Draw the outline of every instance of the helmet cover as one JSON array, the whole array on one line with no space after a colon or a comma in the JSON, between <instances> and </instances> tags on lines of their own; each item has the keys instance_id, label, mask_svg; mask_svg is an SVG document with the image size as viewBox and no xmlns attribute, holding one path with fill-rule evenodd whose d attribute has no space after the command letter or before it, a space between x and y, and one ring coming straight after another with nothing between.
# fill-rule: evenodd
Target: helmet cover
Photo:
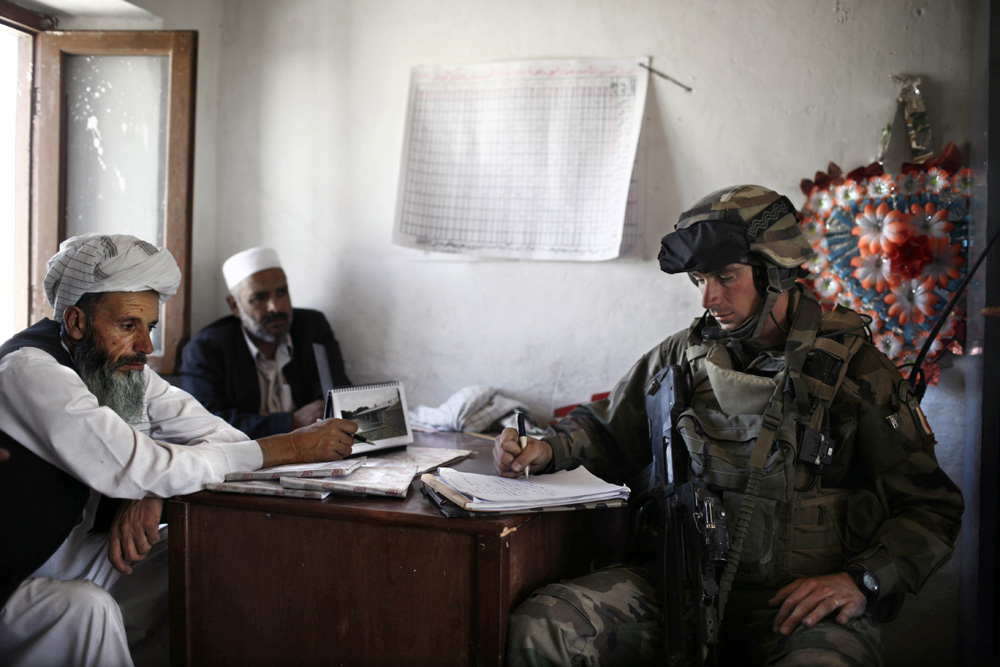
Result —
<instances>
[{"instance_id":1,"label":"helmet cover","mask_svg":"<svg viewBox=\"0 0 1000 667\"><path fill-rule=\"evenodd\" d=\"M784 268L796 268L812 257L814 252L801 230L795 208L787 198L769 189L754 185L741 185L722 189L707 195L680 216L675 230L663 237L658 257L662 271L669 273L692 272L710 273L735 262L752 263L753 255L762 262Z\"/></svg>"}]
</instances>

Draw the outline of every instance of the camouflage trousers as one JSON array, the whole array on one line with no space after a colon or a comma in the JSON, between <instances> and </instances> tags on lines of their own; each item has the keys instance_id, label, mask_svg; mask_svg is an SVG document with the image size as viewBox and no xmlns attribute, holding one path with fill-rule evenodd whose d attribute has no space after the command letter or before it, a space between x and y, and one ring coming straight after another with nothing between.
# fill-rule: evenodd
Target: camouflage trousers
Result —
<instances>
[{"instance_id":1,"label":"camouflage trousers","mask_svg":"<svg viewBox=\"0 0 1000 667\"><path fill-rule=\"evenodd\" d=\"M603 665L662 665L660 611L653 570L649 568L617 566L597 571L577 579L540 588L514 611L510 619L506 657L508 666ZM843 626L830 617L810 628L800 627L787 637L773 633L772 626L777 610L765 604L775 591L733 589L724 612L718 656L718 665L821 666L882 666L879 625L867 614Z\"/></svg>"}]
</instances>

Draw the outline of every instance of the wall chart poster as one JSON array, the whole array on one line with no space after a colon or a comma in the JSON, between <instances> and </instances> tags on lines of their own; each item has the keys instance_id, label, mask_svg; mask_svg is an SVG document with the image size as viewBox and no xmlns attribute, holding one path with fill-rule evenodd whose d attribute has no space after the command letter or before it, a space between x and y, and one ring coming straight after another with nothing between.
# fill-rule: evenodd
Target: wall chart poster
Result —
<instances>
[{"instance_id":1,"label":"wall chart poster","mask_svg":"<svg viewBox=\"0 0 1000 667\"><path fill-rule=\"evenodd\" d=\"M413 248L488 257L551 260L604 260L618 257L635 239L637 225L635 180L633 174L646 94L648 57L621 59L545 60L454 66L419 66L412 69L393 242Z\"/></svg>"}]
</instances>

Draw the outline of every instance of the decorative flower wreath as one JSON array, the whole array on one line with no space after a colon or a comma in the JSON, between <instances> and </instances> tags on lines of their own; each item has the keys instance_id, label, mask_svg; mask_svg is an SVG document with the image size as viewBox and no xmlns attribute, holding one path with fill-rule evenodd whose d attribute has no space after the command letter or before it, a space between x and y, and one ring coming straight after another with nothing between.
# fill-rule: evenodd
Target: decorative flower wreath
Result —
<instances>
[{"instance_id":1,"label":"decorative flower wreath","mask_svg":"<svg viewBox=\"0 0 1000 667\"><path fill-rule=\"evenodd\" d=\"M970 204L973 180L971 170L962 166L962 156L951 142L940 156L921 164L903 164L900 175L885 174L879 162L845 174L831 162L826 173L818 172L813 180L802 180L801 189L808 199L801 213L803 230L818 255L804 266L811 274L808 280L820 301L832 309L838 302L872 318L871 328L876 346L900 367L912 366L932 329L964 277L969 240ZM964 316L957 307L948 317L927 356L924 371L929 384L935 385L940 371L935 362L946 349L961 355L964 337Z\"/></svg>"}]
</instances>

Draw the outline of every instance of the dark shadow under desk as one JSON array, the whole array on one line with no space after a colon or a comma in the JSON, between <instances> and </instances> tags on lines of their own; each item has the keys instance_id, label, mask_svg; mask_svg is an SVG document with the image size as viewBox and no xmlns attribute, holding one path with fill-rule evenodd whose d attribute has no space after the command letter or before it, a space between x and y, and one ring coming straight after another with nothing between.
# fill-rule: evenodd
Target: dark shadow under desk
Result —
<instances>
[{"instance_id":1,"label":"dark shadow under desk","mask_svg":"<svg viewBox=\"0 0 1000 667\"><path fill-rule=\"evenodd\" d=\"M421 492L419 479L414 481L406 499L356 498L332 495L323 501L202 492L169 500L171 655L174 665L502 665L509 612L539 585L586 573L593 565L611 562L623 552L628 517L624 508L468 518L445 518ZM476 456L452 465L463 471L492 473L491 441L461 433L433 434L417 432L414 445L476 450Z\"/></svg>"}]
</instances>

